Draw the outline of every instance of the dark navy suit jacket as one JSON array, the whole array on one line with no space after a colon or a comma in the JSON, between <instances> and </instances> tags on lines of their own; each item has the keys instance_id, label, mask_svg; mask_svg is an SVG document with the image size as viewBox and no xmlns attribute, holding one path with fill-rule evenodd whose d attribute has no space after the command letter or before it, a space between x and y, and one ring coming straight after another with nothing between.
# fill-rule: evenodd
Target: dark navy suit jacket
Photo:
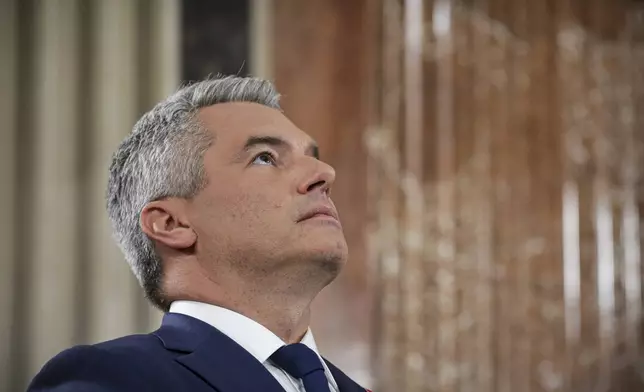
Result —
<instances>
[{"instance_id":1,"label":"dark navy suit jacket","mask_svg":"<svg viewBox=\"0 0 644 392\"><path fill-rule=\"evenodd\" d=\"M75 392L79 391L98 392L113 392L117 391L136 392L152 391L156 392L175 391L204 392L285 392L280 384L259 361L235 342L215 328L199 320L180 314L167 313L164 317L161 327L151 334L129 336L94 345L77 346L62 352L48 362L31 382L28 392ZM329 367L341 392L364 392L365 390L327 361Z\"/></svg>"}]
</instances>

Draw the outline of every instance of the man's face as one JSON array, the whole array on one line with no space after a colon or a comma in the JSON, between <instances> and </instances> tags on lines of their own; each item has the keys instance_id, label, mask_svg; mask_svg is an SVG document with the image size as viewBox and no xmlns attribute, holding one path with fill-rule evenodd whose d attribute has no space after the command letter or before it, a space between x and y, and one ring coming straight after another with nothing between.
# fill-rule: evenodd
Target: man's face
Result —
<instances>
[{"instance_id":1,"label":"man's face","mask_svg":"<svg viewBox=\"0 0 644 392\"><path fill-rule=\"evenodd\" d=\"M214 137L213 143L203 158L208 185L190 202L190 221L197 235L197 253L216 271L219 267L231 266L244 274L259 276L269 275L277 272L315 274L325 270L331 280L347 260L347 246L335 207L329 196L329 190L335 179L334 169L318 159L316 146L311 138L292 123L279 111L255 103L224 103L201 109L199 118Z\"/></svg>"}]
</instances>

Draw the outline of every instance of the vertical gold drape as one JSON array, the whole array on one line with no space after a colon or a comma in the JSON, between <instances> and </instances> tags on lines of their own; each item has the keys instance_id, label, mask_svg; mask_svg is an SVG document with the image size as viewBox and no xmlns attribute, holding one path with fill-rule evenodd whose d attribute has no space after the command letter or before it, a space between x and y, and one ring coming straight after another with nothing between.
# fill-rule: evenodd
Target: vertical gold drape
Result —
<instances>
[{"instance_id":1,"label":"vertical gold drape","mask_svg":"<svg viewBox=\"0 0 644 392\"><path fill-rule=\"evenodd\" d=\"M643 5L629 1L519 1L381 0L368 11L379 21L372 29L372 119L365 138L369 154L369 203L377 223L370 236L370 248L378 267L375 374L380 375L380 391L547 391L636 390L644 385L637 374L641 351L642 276L640 238L642 187L642 142L644 138L644 74Z\"/></svg>"}]
</instances>

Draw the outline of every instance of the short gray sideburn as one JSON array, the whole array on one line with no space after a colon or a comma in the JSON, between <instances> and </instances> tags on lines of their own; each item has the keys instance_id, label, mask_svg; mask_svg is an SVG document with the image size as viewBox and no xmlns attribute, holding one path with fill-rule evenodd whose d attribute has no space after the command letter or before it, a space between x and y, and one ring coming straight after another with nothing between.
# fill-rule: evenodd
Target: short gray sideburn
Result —
<instances>
[{"instance_id":1,"label":"short gray sideburn","mask_svg":"<svg viewBox=\"0 0 644 392\"><path fill-rule=\"evenodd\" d=\"M131 269L143 288L146 296L153 305L167 313L170 304L164 297L162 286L163 265L152 240L143 233L139 222L141 210L149 202L170 197L192 198L206 185L203 163L203 154L215 140L196 117L199 109L220 103L233 102L252 102L280 110L279 95L272 83L265 80L247 77L228 76L198 82L182 88L142 116L131 132L119 146L114 154L110 165L106 196L107 210L113 229L114 237Z\"/></svg>"}]
</instances>

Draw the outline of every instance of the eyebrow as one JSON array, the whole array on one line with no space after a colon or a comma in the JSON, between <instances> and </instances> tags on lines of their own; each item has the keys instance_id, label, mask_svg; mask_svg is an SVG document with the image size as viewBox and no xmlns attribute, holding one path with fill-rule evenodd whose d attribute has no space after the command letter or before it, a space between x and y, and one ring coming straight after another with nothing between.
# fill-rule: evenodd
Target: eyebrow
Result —
<instances>
[{"instance_id":1,"label":"eyebrow","mask_svg":"<svg viewBox=\"0 0 644 392\"><path fill-rule=\"evenodd\" d=\"M250 136L247 140L242 150L240 155L247 152L257 145L266 145L271 146L277 148L292 148L291 144L285 140L279 137L271 136ZM311 142L306 150L306 154L312 156L317 159L320 159L319 148L314 142Z\"/></svg>"}]
</instances>

